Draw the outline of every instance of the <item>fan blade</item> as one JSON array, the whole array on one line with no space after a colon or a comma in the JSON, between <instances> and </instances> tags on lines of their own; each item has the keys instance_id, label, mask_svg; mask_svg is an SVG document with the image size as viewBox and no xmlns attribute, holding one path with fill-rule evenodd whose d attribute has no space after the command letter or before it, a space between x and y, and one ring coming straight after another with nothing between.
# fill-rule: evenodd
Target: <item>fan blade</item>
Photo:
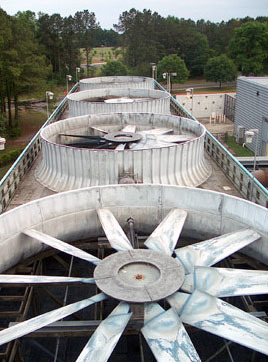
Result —
<instances>
[{"instance_id":1,"label":"fan blade","mask_svg":"<svg viewBox=\"0 0 268 362\"><path fill-rule=\"evenodd\" d=\"M1 345L28 334L52 323L64 318L85 308L94 303L99 302L107 298L105 294L101 293L97 295L63 307L46 313L38 316L17 324L4 330L0 331L0 345Z\"/></svg>"},{"instance_id":2,"label":"fan blade","mask_svg":"<svg viewBox=\"0 0 268 362\"><path fill-rule=\"evenodd\" d=\"M149 303L145 304L144 311L144 324L145 324L155 317L166 311L157 303L151 302L153 303Z\"/></svg>"},{"instance_id":3,"label":"fan blade","mask_svg":"<svg viewBox=\"0 0 268 362\"><path fill-rule=\"evenodd\" d=\"M129 250L133 249L133 248L130 242L121 227L116 219L110 210L106 209L97 209L97 213L102 226L107 238L111 245L115 250L122 251Z\"/></svg>"},{"instance_id":4,"label":"fan blade","mask_svg":"<svg viewBox=\"0 0 268 362\"><path fill-rule=\"evenodd\" d=\"M106 319L102 321L86 345L76 361L77 362L87 362L85 361L103 362L107 361L115 347L126 326L128 322L131 317L132 313L128 313L129 309L129 305L125 303L120 303Z\"/></svg>"},{"instance_id":5,"label":"fan blade","mask_svg":"<svg viewBox=\"0 0 268 362\"><path fill-rule=\"evenodd\" d=\"M268 323L265 322L219 299L208 294L196 290L189 298L182 312L181 317L182 322L186 323L193 326L245 346L252 349L265 354L268 354Z\"/></svg>"},{"instance_id":6,"label":"fan blade","mask_svg":"<svg viewBox=\"0 0 268 362\"><path fill-rule=\"evenodd\" d=\"M217 297L239 296L244 295L255 295L268 293L268 271L252 270L245 270L226 268L200 267L195 267L194 276L191 283L188 282L188 290L184 289L186 291L191 292L196 289Z\"/></svg>"},{"instance_id":7,"label":"fan blade","mask_svg":"<svg viewBox=\"0 0 268 362\"><path fill-rule=\"evenodd\" d=\"M175 310L171 308L167 311L164 311L149 320L141 330L149 346L158 362L174 361L181 362L181 361L186 362L201 361L182 323ZM145 309L146 312L147 305Z\"/></svg>"},{"instance_id":8,"label":"fan blade","mask_svg":"<svg viewBox=\"0 0 268 362\"><path fill-rule=\"evenodd\" d=\"M124 127L121 131L122 132L135 133L136 129L136 125L128 125ZM114 149L117 150L124 150L126 146L126 143L122 143L124 144L120 144Z\"/></svg>"},{"instance_id":9,"label":"fan blade","mask_svg":"<svg viewBox=\"0 0 268 362\"><path fill-rule=\"evenodd\" d=\"M187 216L187 212L181 209L172 209L169 213L158 226L148 238L145 243L145 246L150 249L163 252L168 255L172 255L173 252Z\"/></svg>"},{"instance_id":10,"label":"fan blade","mask_svg":"<svg viewBox=\"0 0 268 362\"><path fill-rule=\"evenodd\" d=\"M133 150L146 149L159 148L168 147L172 145L178 145L175 143L170 143L158 141L157 137L154 135L149 134L145 134L140 141L136 143L131 143L133 144L129 148Z\"/></svg>"},{"instance_id":11,"label":"fan blade","mask_svg":"<svg viewBox=\"0 0 268 362\"><path fill-rule=\"evenodd\" d=\"M195 136L185 135L160 135L162 136L157 136L157 140L158 142L175 143L179 143L189 141L195 138L193 137Z\"/></svg>"},{"instance_id":12,"label":"fan blade","mask_svg":"<svg viewBox=\"0 0 268 362\"><path fill-rule=\"evenodd\" d=\"M232 254L244 247L260 238L260 235L252 229L244 229L238 231L223 235L191 245L184 247L180 249L176 249L175 252L179 260L183 265L185 269L186 273L192 273L194 269L194 266L209 266L213 265Z\"/></svg>"},{"instance_id":13,"label":"fan blade","mask_svg":"<svg viewBox=\"0 0 268 362\"><path fill-rule=\"evenodd\" d=\"M118 144L120 145L116 146L115 150L120 151L120 150L124 150L126 145L126 143L122 144Z\"/></svg>"},{"instance_id":14,"label":"fan blade","mask_svg":"<svg viewBox=\"0 0 268 362\"><path fill-rule=\"evenodd\" d=\"M136 125L128 125L126 126L121 130L122 132L135 133L136 129Z\"/></svg>"},{"instance_id":15,"label":"fan blade","mask_svg":"<svg viewBox=\"0 0 268 362\"><path fill-rule=\"evenodd\" d=\"M33 238L39 241L56 249L71 255L87 261L92 263L96 265L100 262L100 259L73 246L60 240L43 233L37 230L33 229L28 229L23 232L24 234Z\"/></svg>"},{"instance_id":16,"label":"fan blade","mask_svg":"<svg viewBox=\"0 0 268 362\"><path fill-rule=\"evenodd\" d=\"M107 131L95 126L91 126L88 128L95 130L99 132L101 132L105 134L109 134L108 133Z\"/></svg>"},{"instance_id":17,"label":"fan blade","mask_svg":"<svg viewBox=\"0 0 268 362\"><path fill-rule=\"evenodd\" d=\"M80 284L84 283L89 284L93 284L95 283L94 278L87 278L65 277L52 276L34 275L17 275L4 274L0 275L0 284L8 284L11 286L16 286L24 284L31 285L36 285L43 284L50 285L57 284L57 285L74 284L78 283Z\"/></svg>"},{"instance_id":18,"label":"fan blade","mask_svg":"<svg viewBox=\"0 0 268 362\"><path fill-rule=\"evenodd\" d=\"M145 130L139 133L153 135L162 135L170 133L174 132L173 131L173 129L168 128L164 128L164 127L162 128L157 128L153 129Z\"/></svg>"},{"instance_id":19,"label":"fan blade","mask_svg":"<svg viewBox=\"0 0 268 362\"><path fill-rule=\"evenodd\" d=\"M167 297L167 300L171 307L175 309L180 316L182 309L183 311L184 306L187 301L189 297L189 294L184 293L180 292L177 292L171 295L172 296Z\"/></svg>"}]
</instances>

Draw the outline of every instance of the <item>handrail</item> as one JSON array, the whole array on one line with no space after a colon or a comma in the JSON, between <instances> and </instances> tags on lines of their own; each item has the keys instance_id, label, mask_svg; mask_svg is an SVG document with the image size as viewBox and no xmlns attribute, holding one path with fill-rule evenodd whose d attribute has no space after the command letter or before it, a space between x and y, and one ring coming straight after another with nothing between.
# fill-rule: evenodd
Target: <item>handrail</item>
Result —
<instances>
[{"instance_id":1,"label":"handrail","mask_svg":"<svg viewBox=\"0 0 268 362\"><path fill-rule=\"evenodd\" d=\"M39 153L41 149L40 134L42 129L52 122L56 121L61 117L65 110L67 105L67 98L65 97L60 103L47 120L40 129L31 140L6 173L0 181L0 213L4 211L7 207L15 191L25 175L33 163ZM72 93L76 91L80 83L76 83L72 88L69 93Z\"/></svg>"},{"instance_id":2,"label":"handrail","mask_svg":"<svg viewBox=\"0 0 268 362\"><path fill-rule=\"evenodd\" d=\"M263 206L268 207L268 191L234 156L207 130L205 140L205 144L206 150L210 156L222 169L230 180L244 197ZM35 160L41 149L40 134L41 130L49 124L59 119L65 110L67 105L67 98L65 97L23 151L4 176L0 182L0 213L6 209L19 184ZM179 103L174 97L170 95L170 105L171 109L175 114L186 117L198 122L196 118ZM167 90L155 80L155 88L165 91ZM75 92L80 84L76 83L69 93Z\"/></svg>"}]
</instances>

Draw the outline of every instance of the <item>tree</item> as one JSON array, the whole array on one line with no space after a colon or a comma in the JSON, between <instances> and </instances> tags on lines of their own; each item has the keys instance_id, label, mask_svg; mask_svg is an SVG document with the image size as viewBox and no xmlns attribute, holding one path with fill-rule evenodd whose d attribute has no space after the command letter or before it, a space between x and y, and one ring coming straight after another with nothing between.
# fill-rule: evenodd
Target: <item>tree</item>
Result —
<instances>
[{"instance_id":1,"label":"tree","mask_svg":"<svg viewBox=\"0 0 268 362\"><path fill-rule=\"evenodd\" d=\"M234 35L229 44L229 48L230 54L233 59L244 75L261 75L265 73L268 60L268 23L249 22L244 24L243 24L238 28L235 31Z\"/></svg>"},{"instance_id":2,"label":"tree","mask_svg":"<svg viewBox=\"0 0 268 362\"><path fill-rule=\"evenodd\" d=\"M140 65L144 66L145 63L150 64L150 62L157 62L165 54L163 44L161 40L163 36L163 25L164 19L156 12L152 13L151 10L147 10L145 9L141 12L133 8L129 12L125 11L120 15L118 24L113 26L120 34L121 32L122 44L124 48L124 53L123 55L126 65L133 68L139 67Z\"/></svg>"},{"instance_id":3,"label":"tree","mask_svg":"<svg viewBox=\"0 0 268 362\"><path fill-rule=\"evenodd\" d=\"M189 76L189 72L186 66L184 61L180 57L175 54L167 56L165 56L158 64L158 74L160 79L163 79L162 74L166 72L171 73L177 73L177 75L173 77L173 80L183 83L187 80Z\"/></svg>"},{"instance_id":4,"label":"tree","mask_svg":"<svg viewBox=\"0 0 268 362\"><path fill-rule=\"evenodd\" d=\"M127 69L125 65L120 61L108 61L102 68L101 74L104 76L112 76L127 75Z\"/></svg>"},{"instance_id":5,"label":"tree","mask_svg":"<svg viewBox=\"0 0 268 362\"><path fill-rule=\"evenodd\" d=\"M207 63L204 70L204 73L206 80L210 81L219 82L220 88L222 84L222 83L232 81L236 79L237 74L237 70L235 65L231 59L224 55L221 55L221 56L210 58Z\"/></svg>"},{"instance_id":6,"label":"tree","mask_svg":"<svg viewBox=\"0 0 268 362\"><path fill-rule=\"evenodd\" d=\"M94 12L89 13L88 9L83 11L79 11L75 13L74 18L75 29L79 40L80 49L81 48L85 49L86 59L86 64L89 65L90 52L96 43L96 32L99 27L99 23L97 23L96 18ZM87 76L89 76L89 69L87 66Z\"/></svg>"}]
</instances>

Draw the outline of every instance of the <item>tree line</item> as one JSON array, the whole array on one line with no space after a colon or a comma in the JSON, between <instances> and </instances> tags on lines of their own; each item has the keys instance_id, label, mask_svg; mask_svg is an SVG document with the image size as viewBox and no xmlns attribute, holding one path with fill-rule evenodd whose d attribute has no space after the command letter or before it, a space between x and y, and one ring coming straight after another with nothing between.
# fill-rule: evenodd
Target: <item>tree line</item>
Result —
<instances>
[{"instance_id":1,"label":"tree line","mask_svg":"<svg viewBox=\"0 0 268 362\"><path fill-rule=\"evenodd\" d=\"M18 101L20 96L36 89L45 89L48 81L57 83L65 81L66 74L75 75L75 69L80 66L82 48L86 58L86 63L90 64L90 52L93 47L110 46L120 49L121 56L120 61L110 61L102 68L102 75L116 75L125 74L150 76L152 63L158 64L158 79L161 80L162 72L177 72L176 80L184 82L188 77L204 76L208 79L224 82L235 78L237 70L246 75L262 75L268 71L268 17L233 19L226 22L214 23L209 21L199 20L195 22L190 19L181 19L172 16L164 17L157 13L147 9L140 11L133 9L123 12L119 17L118 23L114 25L114 29L106 30L101 28L94 13L87 10L76 12L73 16L63 17L59 14L50 15L43 13L36 14L30 11L19 12L14 16L9 15L0 7L0 120L6 117L10 128L13 126L12 103L15 107L15 120L18 112ZM85 76L89 76L89 68L87 67Z\"/></svg>"}]
</instances>

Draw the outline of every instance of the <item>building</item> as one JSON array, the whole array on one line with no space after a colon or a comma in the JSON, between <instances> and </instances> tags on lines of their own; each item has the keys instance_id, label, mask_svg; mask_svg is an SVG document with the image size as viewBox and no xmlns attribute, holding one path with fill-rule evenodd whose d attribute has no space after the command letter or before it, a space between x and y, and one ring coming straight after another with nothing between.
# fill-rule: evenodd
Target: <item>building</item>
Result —
<instances>
[{"instance_id":1,"label":"building","mask_svg":"<svg viewBox=\"0 0 268 362\"><path fill-rule=\"evenodd\" d=\"M253 142L246 147L250 148L254 153L256 148L257 155L262 156L268 156L268 77L239 77L237 83L236 109L235 110L235 134L239 137L238 133L250 130L251 129L257 129L258 137L253 137Z\"/></svg>"}]
</instances>

